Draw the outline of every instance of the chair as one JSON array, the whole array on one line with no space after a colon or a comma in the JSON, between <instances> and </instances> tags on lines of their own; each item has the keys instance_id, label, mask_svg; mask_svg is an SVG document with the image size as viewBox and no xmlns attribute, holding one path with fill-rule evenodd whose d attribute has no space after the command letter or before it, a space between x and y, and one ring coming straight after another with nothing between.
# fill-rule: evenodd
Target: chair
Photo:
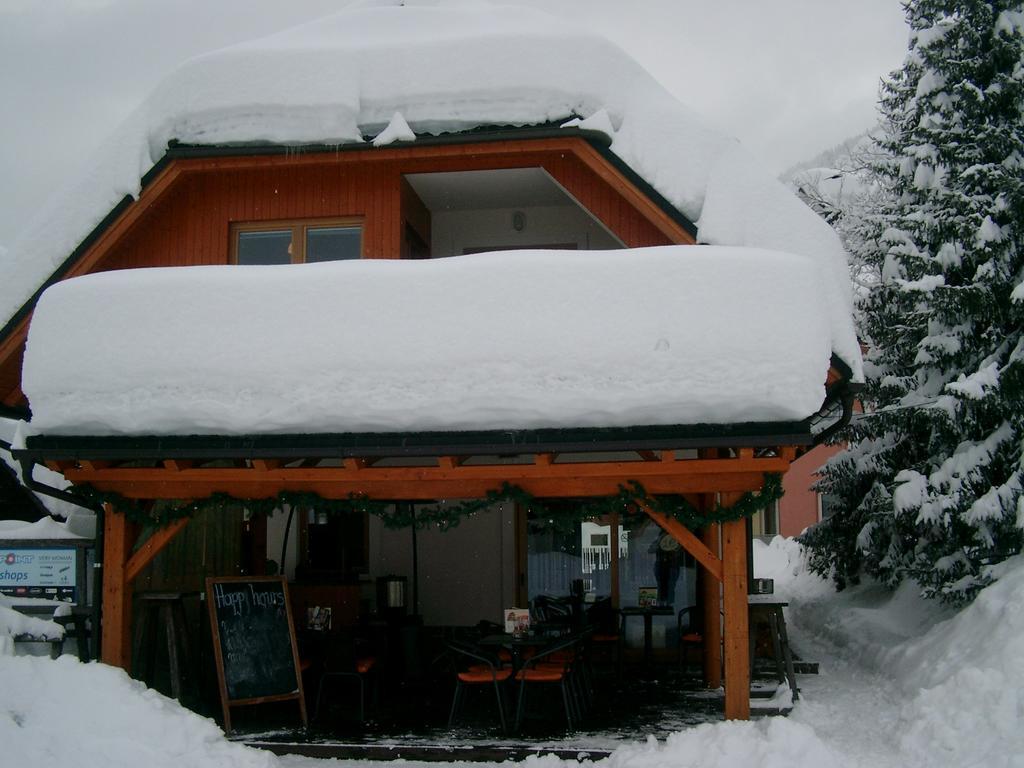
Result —
<instances>
[{"instance_id":1,"label":"chair","mask_svg":"<svg viewBox=\"0 0 1024 768\"><path fill-rule=\"evenodd\" d=\"M367 684L372 685L376 695L376 680L377 658L373 654L359 651L356 638L350 634L329 638L323 645L322 674L317 694L314 719L318 719L322 712L321 706L325 690L328 685L351 681L355 681L358 691L358 722L365 723Z\"/></svg>"},{"instance_id":2,"label":"chair","mask_svg":"<svg viewBox=\"0 0 1024 768\"><path fill-rule=\"evenodd\" d=\"M596 655L605 658L609 656L613 659L616 678L621 679L622 675L623 639L616 610L612 606L610 596L596 599L587 612L587 621L593 629L591 637L591 646Z\"/></svg>"},{"instance_id":3,"label":"chair","mask_svg":"<svg viewBox=\"0 0 1024 768\"><path fill-rule=\"evenodd\" d=\"M569 598L544 595L537 595L532 602L532 614L537 621L543 624L571 624L573 620L572 604Z\"/></svg>"},{"instance_id":4,"label":"chair","mask_svg":"<svg viewBox=\"0 0 1024 768\"><path fill-rule=\"evenodd\" d=\"M680 609L677 618L677 645L678 663L681 668L687 661L687 651L694 648L700 650L703 645L703 638L699 620L698 607L694 605Z\"/></svg>"},{"instance_id":5,"label":"chair","mask_svg":"<svg viewBox=\"0 0 1024 768\"><path fill-rule=\"evenodd\" d=\"M455 665L456 683L448 724L448 728L452 727L463 701L466 687L492 685L495 693L500 723L503 734L508 732L504 686L512 674L512 668L503 664L497 655L477 646L453 640L448 643L448 649Z\"/></svg>"},{"instance_id":6,"label":"chair","mask_svg":"<svg viewBox=\"0 0 1024 768\"><path fill-rule=\"evenodd\" d=\"M523 664L522 668L514 675L519 684L519 692L515 728L518 733L521 726L525 705L527 684L559 684L568 728L572 730L575 720L582 717L582 704L577 698L577 689L578 681L574 681L572 676L577 666L580 635L576 635L566 638L560 638L539 650Z\"/></svg>"}]
</instances>

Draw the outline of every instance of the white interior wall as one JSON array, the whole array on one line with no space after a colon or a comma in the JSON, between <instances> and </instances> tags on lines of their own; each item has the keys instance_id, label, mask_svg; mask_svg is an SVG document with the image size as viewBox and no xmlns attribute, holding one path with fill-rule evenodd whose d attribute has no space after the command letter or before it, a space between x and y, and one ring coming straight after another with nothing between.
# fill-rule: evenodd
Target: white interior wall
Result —
<instances>
[{"instance_id":1,"label":"white interior wall","mask_svg":"<svg viewBox=\"0 0 1024 768\"><path fill-rule=\"evenodd\" d=\"M499 249L505 247L543 246L573 243L580 250L622 248L622 243L583 210L575 206L562 206L490 209L482 210L433 211L431 220L432 234L432 257L441 257L462 254L466 248ZM525 224L519 232L513 226L513 215L518 211L525 215Z\"/></svg>"},{"instance_id":2,"label":"white interior wall","mask_svg":"<svg viewBox=\"0 0 1024 768\"><path fill-rule=\"evenodd\" d=\"M435 528L420 529L417 533L420 613L426 625L472 625L483 619L501 622L503 609L513 605L515 585L514 511L509 503L498 508L478 514L443 532ZM410 603L412 598L412 535L409 529L386 529L376 517L370 517L370 552L371 576L398 575L407 577Z\"/></svg>"},{"instance_id":3,"label":"white interior wall","mask_svg":"<svg viewBox=\"0 0 1024 768\"><path fill-rule=\"evenodd\" d=\"M281 566L281 556L287 522L289 516L287 510L277 509L267 518L267 558L276 562ZM298 518L299 512L296 513L292 520L288 540L284 575L293 580L298 556L298 535L299 523Z\"/></svg>"}]
</instances>

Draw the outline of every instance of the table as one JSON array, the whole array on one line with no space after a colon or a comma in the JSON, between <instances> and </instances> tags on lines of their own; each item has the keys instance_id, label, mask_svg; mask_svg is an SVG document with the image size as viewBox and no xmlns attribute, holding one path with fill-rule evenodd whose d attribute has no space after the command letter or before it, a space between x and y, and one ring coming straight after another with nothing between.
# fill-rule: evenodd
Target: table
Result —
<instances>
[{"instance_id":1,"label":"table","mask_svg":"<svg viewBox=\"0 0 1024 768\"><path fill-rule=\"evenodd\" d=\"M533 634L517 635L510 633L496 633L482 637L477 644L484 647L499 647L507 649L511 653L513 670L517 671L521 668L520 659L522 650L528 648L534 648L546 645L560 636L556 634Z\"/></svg>"},{"instance_id":2,"label":"table","mask_svg":"<svg viewBox=\"0 0 1024 768\"><path fill-rule=\"evenodd\" d=\"M627 618L635 616L642 616L644 621L644 646L643 665L645 669L649 668L652 651L652 625L654 616L671 616L675 613L673 606L629 606L621 608L619 612L622 618L621 634L625 639Z\"/></svg>"},{"instance_id":3,"label":"table","mask_svg":"<svg viewBox=\"0 0 1024 768\"><path fill-rule=\"evenodd\" d=\"M788 637L783 609L789 602L773 595L748 595L750 617L750 652L751 668L753 670L756 634L754 628L758 622L766 622L769 627L778 682L788 681L794 700L799 698L799 694Z\"/></svg>"}]
</instances>

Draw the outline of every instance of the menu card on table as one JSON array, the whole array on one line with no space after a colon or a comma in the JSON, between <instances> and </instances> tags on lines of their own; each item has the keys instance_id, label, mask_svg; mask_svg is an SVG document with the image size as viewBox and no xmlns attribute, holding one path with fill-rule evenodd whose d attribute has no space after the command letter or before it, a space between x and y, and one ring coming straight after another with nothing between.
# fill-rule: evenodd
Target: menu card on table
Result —
<instances>
[{"instance_id":1,"label":"menu card on table","mask_svg":"<svg viewBox=\"0 0 1024 768\"><path fill-rule=\"evenodd\" d=\"M530 614L529 609L519 608L508 608L504 610L504 629L506 633L515 634L521 634L529 631L530 621Z\"/></svg>"}]
</instances>

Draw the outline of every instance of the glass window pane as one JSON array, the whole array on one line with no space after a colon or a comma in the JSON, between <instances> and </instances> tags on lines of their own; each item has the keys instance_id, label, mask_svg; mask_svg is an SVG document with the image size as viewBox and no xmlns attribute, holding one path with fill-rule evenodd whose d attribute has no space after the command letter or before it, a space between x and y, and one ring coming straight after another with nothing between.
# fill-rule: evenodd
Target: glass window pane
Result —
<instances>
[{"instance_id":1,"label":"glass window pane","mask_svg":"<svg viewBox=\"0 0 1024 768\"><path fill-rule=\"evenodd\" d=\"M580 582L587 602L611 595L610 575L611 551L608 543L611 526L592 521L572 522L552 522L531 517L528 529L528 595L531 600L541 595L559 597L570 596L574 580Z\"/></svg>"},{"instance_id":2,"label":"glass window pane","mask_svg":"<svg viewBox=\"0 0 1024 768\"><path fill-rule=\"evenodd\" d=\"M621 607L638 605L641 601L641 590L647 595L655 594L658 606L672 606L674 616L653 616L652 629L652 644L655 648L672 646L675 642L676 616L680 609L696 604L696 563L677 541L652 521L637 517L627 518L630 529L624 532L625 540L620 542L619 577ZM626 642L631 647L643 647L643 621L636 619L628 623Z\"/></svg>"},{"instance_id":3,"label":"glass window pane","mask_svg":"<svg viewBox=\"0 0 1024 768\"><path fill-rule=\"evenodd\" d=\"M336 260L359 259L361 254L361 227L317 227L307 229L306 238L306 262L310 263Z\"/></svg>"},{"instance_id":4,"label":"glass window pane","mask_svg":"<svg viewBox=\"0 0 1024 768\"><path fill-rule=\"evenodd\" d=\"M255 265L286 264L291 262L291 251L292 235L290 230L279 230L275 231L249 232L238 232L237 263L245 265Z\"/></svg>"}]
</instances>

